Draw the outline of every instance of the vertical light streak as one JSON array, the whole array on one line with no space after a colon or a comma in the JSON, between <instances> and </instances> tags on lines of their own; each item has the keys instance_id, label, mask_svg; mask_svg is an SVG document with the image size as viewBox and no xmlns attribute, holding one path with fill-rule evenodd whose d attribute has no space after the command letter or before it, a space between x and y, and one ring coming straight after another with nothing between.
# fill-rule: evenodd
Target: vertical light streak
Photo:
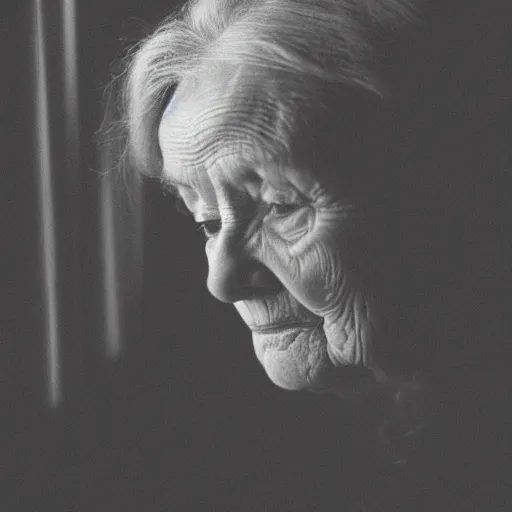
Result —
<instances>
[{"instance_id":1,"label":"vertical light streak","mask_svg":"<svg viewBox=\"0 0 512 512\"><path fill-rule=\"evenodd\" d=\"M64 85L66 122L67 154L68 161L72 169L66 169L72 172L78 172L79 125L78 110L77 45L76 0L62 0L63 26L64 79Z\"/></svg>"},{"instance_id":2,"label":"vertical light streak","mask_svg":"<svg viewBox=\"0 0 512 512\"><path fill-rule=\"evenodd\" d=\"M63 104L65 139L64 151L60 155L65 164L61 167L66 176L61 176L66 186L66 198L58 198L65 201L67 216L65 221L66 231L66 250L68 269L65 291L68 303L66 305L66 320L61 331L64 345L62 346L63 384L66 400L83 387L83 319L82 304L83 292L81 268L81 255L80 204L75 198L82 198L81 184L79 110L78 61L78 26L76 8L76 0L60 0L60 12L62 19L62 29L60 45L63 93Z\"/></svg>"},{"instance_id":3,"label":"vertical light streak","mask_svg":"<svg viewBox=\"0 0 512 512\"><path fill-rule=\"evenodd\" d=\"M104 328L107 356L114 358L119 357L121 350L121 335L120 312L118 280L118 268L117 264L115 222L113 194L110 174L103 177L101 184L101 221L103 256L103 282L104 302L105 306L104 311Z\"/></svg>"},{"instance_id":4,"label":"vertical light streak","mask_svg":"<svg viewBox=\"0 0 512 512\"><path fill-rule=\"evenodd\" d=\"M41 0L34 0L35 61L34 66L35 72L36 129L37 151L39 178L39 201L41 224L41 247L43 263L44 303L44 309L46 325L46 344L45 351L48 400L51 406L55 407L60 404L62 397L60 369L60 350L56 261L55 219L51 167L50 124L48 102L47 77L47 69L45 53L44 30L44 23Z\"/></svg>"},{"instance_id":5,"label":"vertical light streak","mask_svg":"<svg viewBox=\"0 0 512 512\"><path fill-rule=\"evenodd\" d=\"M135 335L139 326L140 312L136 297L140 299L141 275L143 256L143 204L141 180L137 175L125 174L126 169L120 168L116 160L121 152L112 145L102 150L102 168L108 170L101 179L101 225L102 247L104 310L104 333L106 356L116 359L125 349L123 338ZM125 302L121 301L124 294L132 299Z\"/></svg>"}]
</instances>

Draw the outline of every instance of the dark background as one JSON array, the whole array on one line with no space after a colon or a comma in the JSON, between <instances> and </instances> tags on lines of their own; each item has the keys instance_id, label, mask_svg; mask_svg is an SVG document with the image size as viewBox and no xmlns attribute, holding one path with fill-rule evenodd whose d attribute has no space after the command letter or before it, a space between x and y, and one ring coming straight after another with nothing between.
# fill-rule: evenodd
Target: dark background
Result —
<instances>
[{"instance_id":1,"label":"dark background","mask_svg":"<svg viewBox=\"0 0 512 512\"><path fill-rule=\"evenodd\" d=\"M356 498L365 479L364 468L371 449L370 437L360 414L331 397L282 391L270 383L254 356L250 336L233 308L209 298L205 285L206 268L202 236L191 223L176 212L172 199L163 194L156 183L146 182L143 188L144 260L141 292L130 299L140 311L126 337L120 359L110 361L103 352L99 316L94 313L100 308L98 210L100 175L94 134L102 120L102 92L113 70L111 64L123 50L142 36L174 6L172 1L97 0L78 3L78 58L81 131L79 184L69 198L66 174L61 172L55 186L62 248L73 232L73 250L79 254L79 271L68 270L65 249L60 268L65 283L77 280L79 293L66 292L74 313L64 316L69 328L63 342L65 402L55 409L45 403L42 290L38 245L39 227L34 147L32 5L27 0L9 5L1 20L0 102L2 110L1 252L0 401L2 418L0 426L0 510L98 511L223 510L286 511L343 510ZM51 90L49 99L58 105L59 90Z\"/></svg>"}]
</instances>

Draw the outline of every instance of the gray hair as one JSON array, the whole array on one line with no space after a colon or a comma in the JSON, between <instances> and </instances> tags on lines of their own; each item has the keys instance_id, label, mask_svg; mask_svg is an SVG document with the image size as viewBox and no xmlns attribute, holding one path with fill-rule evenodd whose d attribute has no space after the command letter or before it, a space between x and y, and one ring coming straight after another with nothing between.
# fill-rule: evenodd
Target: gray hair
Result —
<instances>
[{"instance_id":1,"label":"gray hair","mask_svg":"<svg viewBox=\"0 0 512 512\"><path fill-rule=\"evenodd\" d=\"M126 140L126 154L135 166L145 174L153 175L160 171L161 159L157 138L158 123L171 92L183 80L199 76L206 66L222 61L284 72L295 90L300 83L305 87L314 80L367 91L376 96L384 96L386 87L382 74L376 73L375 58L375 43L378 38L414 18L413 0L192 0L169 17L133 51L122 82L122 125Z\"/></svg>"}]
</instances>

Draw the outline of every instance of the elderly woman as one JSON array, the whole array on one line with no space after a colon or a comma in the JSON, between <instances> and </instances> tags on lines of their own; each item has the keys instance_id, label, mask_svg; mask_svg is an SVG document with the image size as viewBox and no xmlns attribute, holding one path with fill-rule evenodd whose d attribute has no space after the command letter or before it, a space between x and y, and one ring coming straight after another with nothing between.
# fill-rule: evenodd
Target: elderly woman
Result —
<instances>
[{"instance_id":1,"label":"elderly woman","mask_svg":"<svg viewBox=\"0 0 512 512\"><path fill-rule=\"evenodd\" d=\"M497 1L413 0L195 0L167 20L136 49L127 72L124 96L127 155L141 172L158 177L166 188L172 190L204 231L209 269L207 288L216 299L233 304L251 332L256 356L272 381L283 389L327 392L365 404L382 419L380 431L396 462L410 456L402 450L418 451L420 433L431 432L417 466L451 485L452 496L468 497L454 482L493 482L493 490L475 510L501 510L496 487L506 474L508 425L503 414L510 389L511 218L510 109L510 17ZM451 503L450 510L468 510L458 502Z\"/></svg>"}]
</instances>

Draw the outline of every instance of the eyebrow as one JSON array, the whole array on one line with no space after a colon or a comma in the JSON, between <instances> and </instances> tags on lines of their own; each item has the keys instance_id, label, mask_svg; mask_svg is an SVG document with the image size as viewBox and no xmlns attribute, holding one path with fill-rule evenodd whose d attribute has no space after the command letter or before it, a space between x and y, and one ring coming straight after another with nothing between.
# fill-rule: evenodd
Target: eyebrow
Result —
<instances>
[{"instance_id":1,"label":"eyebrow","mask_svg":"<svg viewBox=\"0 0 512 512\"><path fill-rule=\"evenodd\" d=\"M164 190L176 196L180 196L178 188L179 187L187 188L191 189L190 184L177 180L168 176L163 172L162 172L159 177L160 184Z\"/></svg>"}]
</instances>

